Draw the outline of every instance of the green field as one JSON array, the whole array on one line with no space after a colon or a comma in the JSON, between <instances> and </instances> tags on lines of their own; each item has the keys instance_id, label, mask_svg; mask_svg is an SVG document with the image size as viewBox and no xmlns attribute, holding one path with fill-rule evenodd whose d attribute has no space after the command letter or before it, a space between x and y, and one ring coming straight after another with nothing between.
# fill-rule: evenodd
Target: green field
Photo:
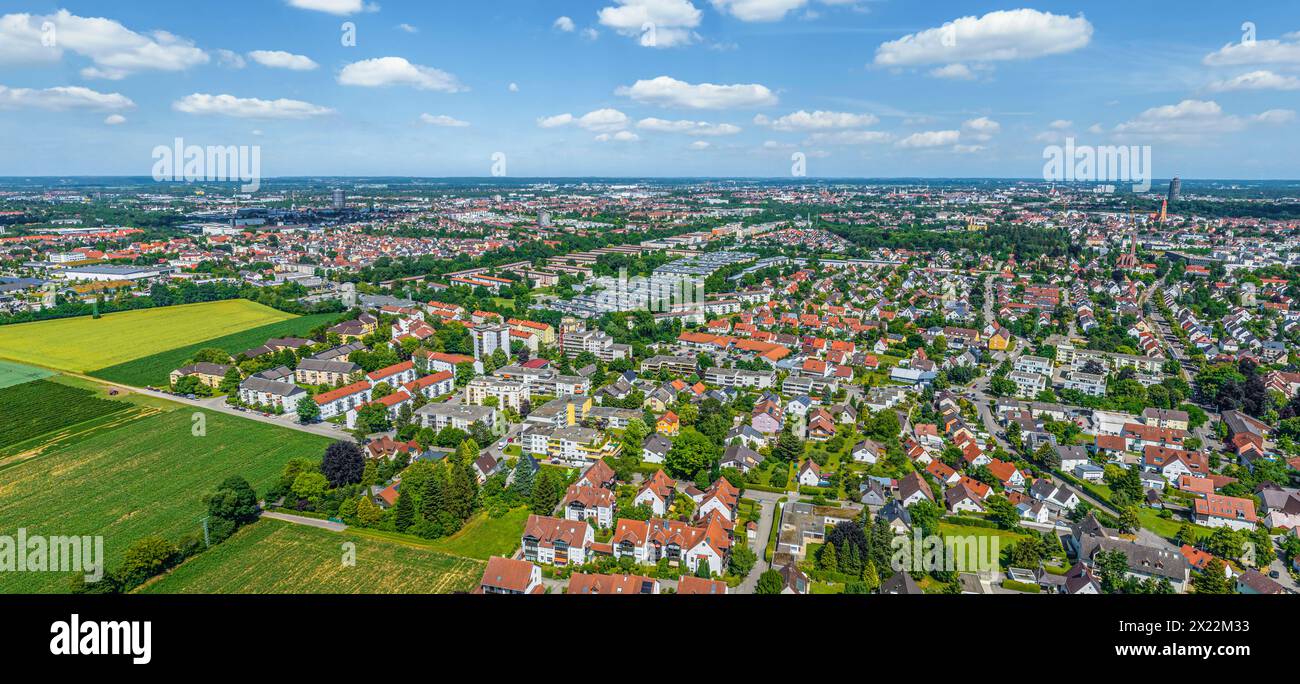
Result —
<instances>
[{"instance_id":1,"label":"green field","mask_svg":"<svg viewBox=\"0 0 1300 684\"><path fill-rule=\"evenodd\" d=\"M37 380L0 389L0 414L6 418L0 422L0 451L19 443L36 438L51 432L132 408L131 404L97 397L92 391L45 380Z\"/></svg>"},{"instance_id":2,"label":"green field","mask_svg":"<svg viewBox=\"0 0 1300 684\"><path fill-rule=\"evenodd\" d=\"M8 362L0 361L0 389L48 377L54 373L44 369Z\"/></svg>"},{"instance_id":3,"label":"green field","mask_svg":"<svg viewBox=\"0 0 1300 684\"><path fill-rule=\"evenodd\" d=\"M217 348L234 355L264 344L269 338L306 335L313 328L333 321L338 314L315 314L290 319L256 327L236 333L160 352L89 372L92 376L113 382L139 387L152 386L160 387L168 385L170 371L187 364L200 349Z\"/></svg>"},{"instance_id":4,"label":"green field","mask_svg":"<svg viewBox=\"0 0 1300 684\"><path fill-rule=\"evenodd\" d=\"M327 438L214 412L206 412L206 436L192 434L192 412L141 406L121 415L128 417L19 458L0 461L0 534L11 535L23 527L32 535L103 535L108 568L116 568L123 550L134 541L147 535L160 535L174 540L198 530L204 506L200 498L228 476L241 475L259 492L273 484L284 463L295 457L319 458L328 442ZM62 592L69 588L69 578L55 573L0 574L0 593Z\"/></svg>"},{"instance_id":5,"label":"green field","mask_svg":"<svg viewBox=\"0 0 1300 684\"><path fill-rule=\"evenodd\" d=\"M140 593L209 593L232 594L307 593L362 594L379 593L448 593L472 590L480 578L486 563L408 545L265 518L248 527L221 544L193 558L165 576L143 586ZM344 542L355 544L355 565L343 564Z\"/></svg>"},{"instance_id":6,"label":"green field","mask_svg":"<svg viewBox=\"0 0 1300 684\"><path fill-rule=\"evenodd\" d=\"M82 317L0 326L0 358L62 370L82 373L240 332L252 328L293 318L293 315L245 300L230 300L108 314L99 319Z\"/></svg>"}]
</instances>

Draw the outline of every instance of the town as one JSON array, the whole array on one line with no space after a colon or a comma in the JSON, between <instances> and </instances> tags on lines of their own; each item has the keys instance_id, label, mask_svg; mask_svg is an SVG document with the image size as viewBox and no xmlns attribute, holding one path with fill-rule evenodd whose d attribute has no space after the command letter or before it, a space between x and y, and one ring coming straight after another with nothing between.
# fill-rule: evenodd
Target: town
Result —
<instances>
[{"instance_id":1,"label":"town","mask_svg":"<svg viewBox=\"0 0 1300 684\"><path fill-rule=\"evenodd\" d=\"M495 593L922 594L1294 594L1300 584L1300 221L1293 187L1259 185L1256 200L1175 178L1142 196L1050 183L518 182L432 189L415 182L373 188L268 180L255 200L210 187L0 188L0 356L5 359L0 403L34 407L34 386L78 387L77 410L0 438L6 454L65 439L91 405L119 404L220 416L278 443L290 434L319 446L264 457L251 445L259 480L229 486L261 513L233 520L220 545L235 547L261 530L363 540L407 540L455 567L407 589ZM180 545L154 562L159 590L184 587L186 571L222 577L200 549ZM226 448L210 426L191 457ZM386 578L331 590L386 592ZM262 559L276 547L249 543L241 552ZM123 590L148 577L117 576Z\"/></svg>"}]
</instances>

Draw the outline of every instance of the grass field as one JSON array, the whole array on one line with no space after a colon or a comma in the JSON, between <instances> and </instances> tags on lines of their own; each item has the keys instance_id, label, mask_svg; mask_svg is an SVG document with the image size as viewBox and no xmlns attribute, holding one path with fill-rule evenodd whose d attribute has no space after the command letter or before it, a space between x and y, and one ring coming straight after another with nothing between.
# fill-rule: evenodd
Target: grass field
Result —
<instances>
[{"instance_id":1,"label":"grass field","mask_svg":"<svg viewBox=\"0 0 1300 684\"><path fill-rule=\"evenodd\" d=\"M48 377L54 373L44 369L8 362L0 361L0 389Z\"/></svg>"},{"instance_id":2,"label":"grass field","mask_svg":"<svg viewBox=\"0 0 1300 684\"><path fill-rule=\"evenodd\" d=\"M244 330L240 332L171 349L92 371L89 375L109 381L139 387L168 385L170 371L188 363L198 351L205 348L219 348L233 355L264 344L271 337L304 336L313 328L337 318L338 314L315 314L276 322Z\"/></svg>"},{"instance_id":3,"label":"grass field","mask_svg":"<svg viewBox=\"0 0 1300 684\"><path fill-rule=\"evenodd\" d=\"M245 300L222 301L109 314L99 319L82 317L0 326L0 358L62 370L82 373L236 333L255 327L290 319L293 315Z\"/></svg>"},{"instance_id":4,"label":"grass field","mask_svg":"<svg viewBox=\"0 0 1300 684\"><path fill-rule=\"evenodd\" d=\"M160 412L160 408L137 406L125 421L108 419L109 423L52 446L34 448L30 457L12 457L0 462L0 534L14 534L19 527L40 535L103 535L108 569L118 565L122 550L141 537L157 534L173 540L197 530L204 508L201 497L231 475L243 475L258 492L272 485L285 462L294 457L320 457L329 439L215 412L206 412L206 436L192 436L191 410ZM67 576L53 573L0 574L0 593L62 592L69 588Z\"/></svg>"},{"instance_id":5,"label":"grass field","mask_svg":"<svg viewBox=\"0 0 1300 684\"><path fill-rule=\"evenodd\" d=\"M143 587L140 593L212 593L235 594L305 593L367 594L372 593L447 593L472 590L480 578L486 563L407 545L264 518L217 546ZM355 543L355 564L350 566L343 563L344 542Z\"/></svg>"},{"instance_id":6,"label":"grass field","mask_svg":"<svg viewBox=\"0 0 1300 684\"><path fill-rule=\"evenodd\" d=\"M0 389L0 414L6 418L0 422L0 451L19 443L36 438L51 432L132 408L131 404L97 397L92 391L45 380L36 380Z\"/></svg>"}]
</instances>

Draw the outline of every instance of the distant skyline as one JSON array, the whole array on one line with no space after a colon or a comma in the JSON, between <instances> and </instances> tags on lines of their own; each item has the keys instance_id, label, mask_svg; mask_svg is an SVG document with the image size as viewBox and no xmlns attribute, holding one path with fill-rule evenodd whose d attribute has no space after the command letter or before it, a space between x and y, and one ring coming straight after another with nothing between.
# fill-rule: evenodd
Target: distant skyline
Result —
<instances>
[{"instance_id":1,"label":"distant skyline","mask_svg":"<svg viewBox=\"0 0 1300 684\"><path fill-rule=\"evenodd\" d=\"M138 0L130 3L0 1L0 176L149 176L154 148L181 138L189 145L260 146L262 177L489 177L495 168L511 177L790 178L793 153L803 154L808 179L1041 178L1044 148L1073 137L1079 145L1149 145L1154 178L1248 180L1300 178L1300 17L1283 2L911 2L903 0L479 0L465 4L392 0L249 0L179 3Z\"/></svg>"}]
</instances>

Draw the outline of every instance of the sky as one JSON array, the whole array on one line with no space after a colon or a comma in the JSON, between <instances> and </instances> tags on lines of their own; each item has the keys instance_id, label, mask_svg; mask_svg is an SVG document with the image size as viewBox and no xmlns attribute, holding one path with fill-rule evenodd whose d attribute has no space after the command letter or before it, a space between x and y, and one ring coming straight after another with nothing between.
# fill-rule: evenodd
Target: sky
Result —
<instances>
[{"instance_id":1,"label":"sky","mask_svg":"<svg viewBox=\"0 0 1300 684\"><path fill-rule=\"evenodd\" d=\"M1148 147L1155 178L1295 179L1300 172L1300 14L1286 2L1084 0L1032 2L877 0L295 0L0 2L0 176L151 175L159 145L258 147L263 176L465 176L790 177L797 167L811 177L1043 177L1045 151L1070 139L1078 146Z\"/></svg>"}]
</instances>

